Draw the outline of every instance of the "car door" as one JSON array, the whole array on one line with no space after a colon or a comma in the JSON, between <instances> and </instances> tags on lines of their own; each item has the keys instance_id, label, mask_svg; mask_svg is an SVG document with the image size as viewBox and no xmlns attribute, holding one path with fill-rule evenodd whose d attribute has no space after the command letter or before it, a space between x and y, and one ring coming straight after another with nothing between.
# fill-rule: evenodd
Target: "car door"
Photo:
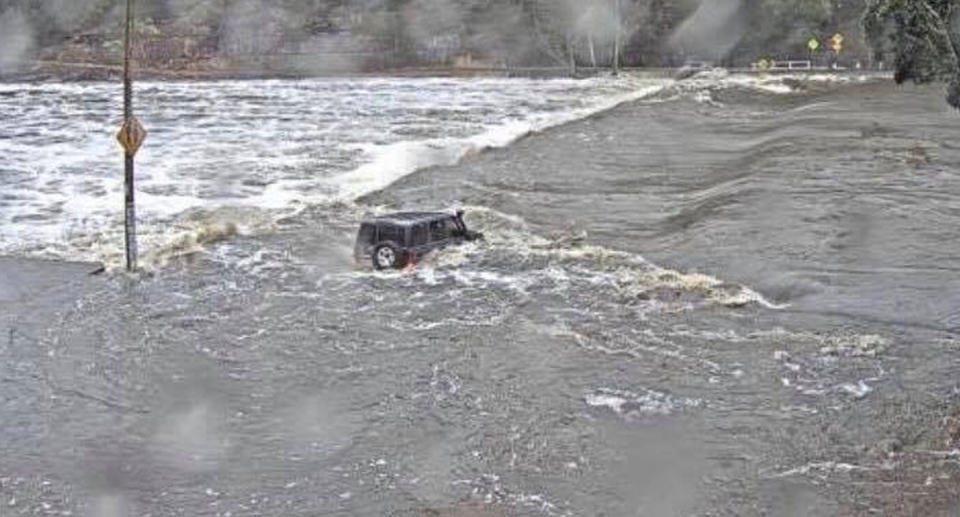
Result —
<instances>
[{"instance_id":1,"label":"car door","mask_svg":"<svg viewBox=\"0 0 960 517\"><path fill-rule=\"evenodd\" d=\"M426 223L421 223L412 226L411 230L411 251L418 257L426 253L430 250L430 238L428 224Z\"/></svg>"},{"instance_id":2,"label":"car door","mask_svg":"<svg viewBox=\"0 0 960 517\"><path fill-rule=\"evenodd\" d=\"M381 224L378 229L377 243L378 245L388 243L399 249L403 249L406 243L406 235L405 228L402 226L391 224Z\"/></svg>"}]
</instances>

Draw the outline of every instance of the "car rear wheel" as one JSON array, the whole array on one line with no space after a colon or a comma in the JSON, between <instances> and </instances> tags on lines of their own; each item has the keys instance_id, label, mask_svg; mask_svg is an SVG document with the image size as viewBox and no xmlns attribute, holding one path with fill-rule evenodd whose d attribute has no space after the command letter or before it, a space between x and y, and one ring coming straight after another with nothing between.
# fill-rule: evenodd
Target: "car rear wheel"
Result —
<instances>
[{"instance_id":1,"label":"car rear wheel","mask_svg":"<svg viewBox=\"0 0 960 517\"><path fill-rule=\"evenodd\" d=\"M399 268L402 264L402 259L400 254L396 248L390 244L381 244L375 248L372 258L373 262L374 268L378 270L393 268Z\"/></svg>"}]
</instances>

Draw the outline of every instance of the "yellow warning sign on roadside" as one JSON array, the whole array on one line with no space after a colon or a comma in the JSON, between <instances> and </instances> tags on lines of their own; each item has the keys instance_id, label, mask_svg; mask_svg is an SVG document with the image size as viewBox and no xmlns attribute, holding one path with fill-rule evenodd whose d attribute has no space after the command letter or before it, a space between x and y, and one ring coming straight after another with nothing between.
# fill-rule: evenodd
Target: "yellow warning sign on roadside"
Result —
<instances>
[{"instance_id":1,"label":"yellow warning sign on roadside","mask_svg":"<svg viewBox=\"0 0 960 517\"><path fill-rule=\"evenodd\" d=\"M808 41L807 45L810 51L812 52L816 51L819 47L820 43L816 38L812 38Z\"/></svg>"},{"instance_id":2,"label":"yellow warning sign on roadside","mask_svg":"<svg viewBox=\"0 0 960 517\"><path fill-rule=\"evenodd\" d=\"M837 32L831 39L831 45L833 50L838 53L842 50L842 46L844 39L843 35Z\"/></svg>"},{"instance_id":3,"label":"yellow warning sign on roadside","mask_svg":"<svg viewBox=\"0 0 960 517\"><path fill-rule=\"evenodd\" d=\"M147 135L147 131L136 117L129 117L124 123L117 135L117 139L128 155L134 156L141 146Z\"/></svg>"}]
</instances>

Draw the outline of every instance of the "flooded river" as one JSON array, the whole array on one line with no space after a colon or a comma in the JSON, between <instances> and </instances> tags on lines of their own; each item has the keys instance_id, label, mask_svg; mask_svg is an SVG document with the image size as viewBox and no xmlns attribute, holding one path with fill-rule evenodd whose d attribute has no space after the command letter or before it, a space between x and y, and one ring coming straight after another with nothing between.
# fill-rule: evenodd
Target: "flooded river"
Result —
<instances>
[{"instance_id":1,"label":"flooded river","mask_svg":"<svg viewBox=\"0 0 960 517\"><path fill-rule=\"evenodd\" d=\"M960 430L958 362L960 219L960 121L936 88L897 87L886 81L851 76L753 77L708 73L681 82L637 77L580 81L472 80L394 80L148 84L141 89L142 117L151 134L140 165L146 273L132 277L116 271L59 283L13 282L0 311L0 515L764 515L951 514L960 498ZM120 188L112 139L114 85L0 85L0 221L0 250L11 256L118 262ZM356 269L350 255L358 221L368 213L452 206L465 207L468 224L486 234L486 241L439 252L410 271L378 273Z\"/></svg>"}]
</instances>

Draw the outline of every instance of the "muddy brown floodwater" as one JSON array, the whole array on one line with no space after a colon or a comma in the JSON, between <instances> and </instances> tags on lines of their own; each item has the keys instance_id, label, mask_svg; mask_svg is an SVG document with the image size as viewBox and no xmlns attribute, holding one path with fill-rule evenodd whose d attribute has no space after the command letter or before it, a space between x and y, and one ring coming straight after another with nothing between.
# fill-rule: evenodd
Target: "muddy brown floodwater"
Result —
<instances>
[{"instance_id":1,"label":"muddy brown floodwater","mask_svg":"<svg viewBox=\"0 0 960 517\"><path fill-rule=\"evenodd\" d=\"M683 81L603 113L522 138L508 147L471 154L455 165L425 168L355 202L312 203L258 231L231 234L134 278L117 272L58 284L49 278L78 278L69 270L48 274L36 292L8 279L0 299L0 516L12 515L286 515L953 515L960 501L960 348L960 274L960 116L948 110L937 88L897 87L885 81L790 80L773 89L710 75ZM488 236L484 242L439 252L411 271L378 273L354 269L350 252L357 222L366 212L451 205L464 206L468 223ZM0 268L19 272L26 266L4 261Z\"/></svg>"}]
</instances>

